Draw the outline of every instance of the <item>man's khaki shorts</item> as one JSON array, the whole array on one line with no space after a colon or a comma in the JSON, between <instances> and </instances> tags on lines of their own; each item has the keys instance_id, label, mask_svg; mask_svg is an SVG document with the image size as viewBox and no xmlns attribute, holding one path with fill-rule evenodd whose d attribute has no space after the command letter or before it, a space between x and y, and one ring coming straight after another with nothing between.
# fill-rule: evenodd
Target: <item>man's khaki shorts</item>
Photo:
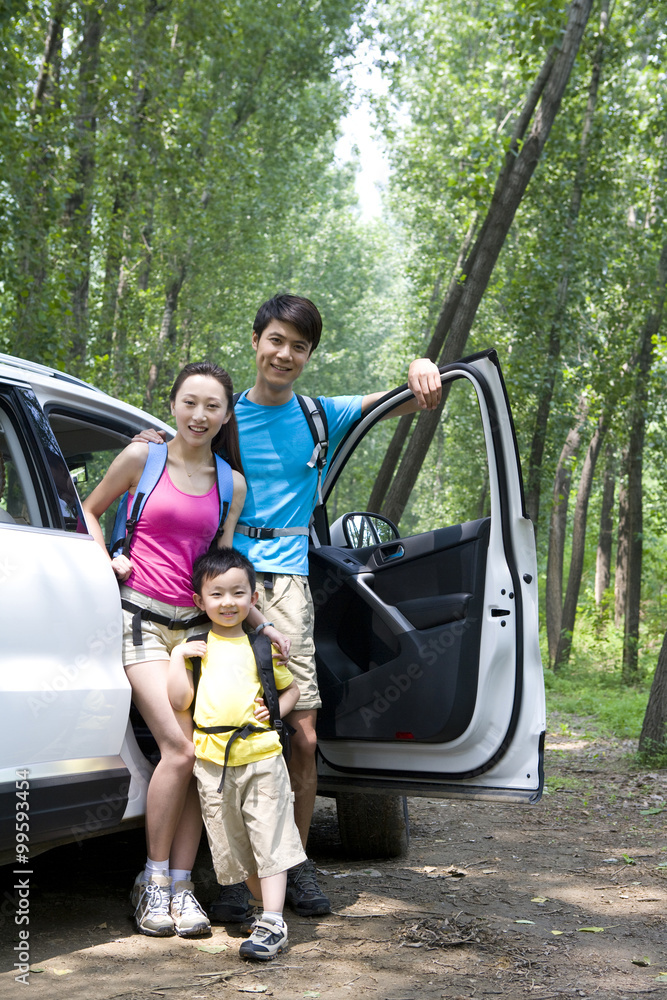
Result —
<instances>
[{"instance_id":1,"label":"man's khaki shorts","mask_svg":"<svg viewBox=\"0 0 667 1000\"><path fill-rule=\"evenodd\" d=\"M322 705L317 684L313 635L314 623L314 609L307 578L303 576L275 574L273 589L264 589L264 573L257 572L257 588L259 595L257 607L277 628L291 639L290 661L287 665L294 677L300 692L300 697L295 711L319 709Z\"/></svg>"},{"instance_id":2,"label":"man's khaki shorts","mask_svg":"<svg viewBox=\"0 0 667 1000\"><path fill-rule=\"evenodd\" d=\"M133 614L123 609L123 629L122 652L124 666L146 661L169 660L172 649L192 635L208 631L209 624L201 624L188 628L172 630L166 626L150 621L141 621L142 646L133 646L132 621ZM137 606L149 609L156 613L174 620L185 620L199 617L202 613L195 607L174 606L147 596L127 586L120 586L121 598Z\"/></svg>"},{"instance_id":3,"label":"man's khaki shorts","mask_svg":"<svg viewBox=\"0 0 667 1000\"><path fill-rule=\"evenodd\" d=\"M294 819L294 799L284 758L280 755L243 765L227 767L223 792L218 792L223 766L207 760L196 759L194 767L202 811L217 881L222 885L235 884L256 873L261 878L278 874L307 859Z\"/></svg>"}]
</instances>

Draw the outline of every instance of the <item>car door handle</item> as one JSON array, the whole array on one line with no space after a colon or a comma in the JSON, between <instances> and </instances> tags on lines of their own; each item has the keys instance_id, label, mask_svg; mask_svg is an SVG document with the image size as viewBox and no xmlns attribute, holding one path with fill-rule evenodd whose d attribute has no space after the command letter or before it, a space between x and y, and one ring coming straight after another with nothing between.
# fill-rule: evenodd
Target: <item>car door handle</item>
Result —
<instances>
[{"instance_id":1,"label":"car door handle","mask_svg":"<svg viewBox=\"0 0 667 1000\"><path fill-rule=\"evenodd\" d=\"M376 549L375 555L378 560L383 563L402 558L405 553L404 545L398 543L397 544Z\"/></svg>"},{"instance_id":2,"label":"car door handle","mask_svg":"<svg viewBox=\"0 0 667 1000\"><path fill-rule=\"evenodd\" d=\"M400 635L414 630L414 626L394 606L386 605L369 585L369 581L372 582L374 578L372 574L359 574L348 577L346 582L358 593L363 597L366 602L391 631L395 635Z\"/></svg>"}]
</instances>

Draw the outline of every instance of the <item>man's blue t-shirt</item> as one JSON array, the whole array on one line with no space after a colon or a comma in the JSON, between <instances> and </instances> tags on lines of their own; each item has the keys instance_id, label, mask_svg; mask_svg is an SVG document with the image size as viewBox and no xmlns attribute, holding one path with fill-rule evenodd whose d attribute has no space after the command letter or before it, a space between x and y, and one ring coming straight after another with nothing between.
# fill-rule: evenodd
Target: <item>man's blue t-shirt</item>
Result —
<instances>
[{"instance_id":1,"label":"man's blue t-shirt","mask_svg":"<svg viewBox=\"0 0 667 1000\"><path fill-rule=\"evenodd\" d=\"M270 528L307 527L317 501L318 469L308 466L314 447L313 438L306 418L295 396L281 406L262 406L247 400L247 390L239 398L235 408L239 429L240 449L247 485L246 500L239 520L241 524ZM235 532L233 545L250 560L258 571L300 575L308 574L308 537L304 535L285 536L261 541ZM330 458L349 427L361 417L362 396L317 397L327 416Z\"/></svg>"}]
</instances>

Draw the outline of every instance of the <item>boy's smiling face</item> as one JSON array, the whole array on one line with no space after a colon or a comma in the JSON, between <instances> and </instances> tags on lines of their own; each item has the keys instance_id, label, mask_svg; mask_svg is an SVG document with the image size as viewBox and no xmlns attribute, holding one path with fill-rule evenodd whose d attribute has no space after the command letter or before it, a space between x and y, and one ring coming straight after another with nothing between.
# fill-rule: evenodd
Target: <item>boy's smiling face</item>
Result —
<instances>
[{"instance_id":1,"label":"boy's smiling face","mask_svg":"<svg viewBox=\"0 0 667 1000\"><path fill-rule=\"evenodd\" d=\"M257 591L253 592L246 572L240 568L232 568L214 577L209 577L203 581L201 594L193 594L194 600L198 608L206 613L213 623L213 631L220 635L224 629L224 634L231 637L237 637L244 634L242 624L258 597Z\"/></svg>"}]
</instances>

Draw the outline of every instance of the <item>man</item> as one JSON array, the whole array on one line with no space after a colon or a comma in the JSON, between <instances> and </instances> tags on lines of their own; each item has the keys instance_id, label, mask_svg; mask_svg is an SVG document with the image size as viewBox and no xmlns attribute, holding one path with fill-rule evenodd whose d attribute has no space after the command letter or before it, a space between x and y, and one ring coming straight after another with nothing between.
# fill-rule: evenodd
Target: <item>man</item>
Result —
<instances>
[{"instance_id":1,"label":"man","mask_svg":"<svg viewBox=\"0 0 667 1000\"><path fill-rule=\"evenodd\" d=\"M308 525L318 499L319 471L314 460L312 431L292 389L319 344L322 327L320 313L309 299L281 293L262 305L255 319L252 336L257 371L255 384L241 395L235 408L248 491L234 538L234 547L246 555L257 571L258 608L273 625L291 639L290 666L301 692L298 706L286 719L295 728L289 772L295 797L295 820L305 849L316 796L316 717L320 702L315 669L313 634L313 610L308 587ZM327 417L330 456L347 431L385 392L362 396L320 397L319 402ZM308 860L288 872L287 902L298 914L308 916L330 912L330 902L318 887L313 863ZM437 366L427 359L417 359L409 366L408 383L416 398L393 411L391 416L437 407L441 397L441 381ZM247 894L243 886L225 887L210 908L212 918L223 922L244 920L247 912Z\"/></svg>"}]
</instances>

